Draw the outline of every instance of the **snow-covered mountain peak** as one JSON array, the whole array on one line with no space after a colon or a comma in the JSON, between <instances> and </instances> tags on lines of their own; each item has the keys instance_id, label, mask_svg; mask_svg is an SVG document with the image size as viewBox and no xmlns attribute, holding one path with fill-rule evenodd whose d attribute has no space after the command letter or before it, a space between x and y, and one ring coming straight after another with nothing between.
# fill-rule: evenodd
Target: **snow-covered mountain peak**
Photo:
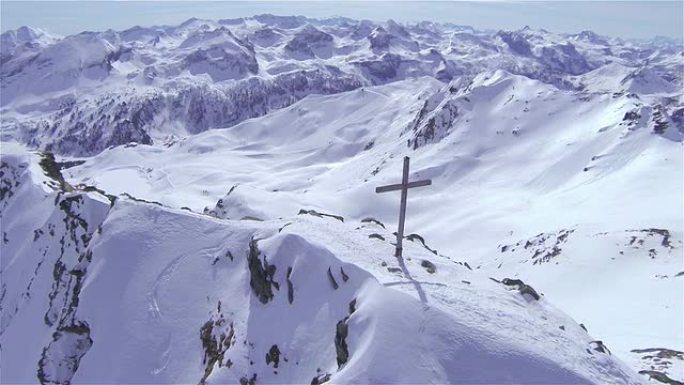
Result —
<instances>
[{"instance_id":1,"label":"snow-covered mountain peak","mask_svg":"<svg viewBox=\"0 0 684 385\"><path fill-rule=\"evenodd\" d=\"M11 55L21 55L24 51L34 52L32 51L48 46L61 38L48 33L40 29L26 26L22 26L15 30L9 30L0 34L0 52L1 62L4 63Z\"/></svg>"},{"instance_id":2,"label":"snow-covered mountain peak","mask_svg":"<svg viewBox=\"0 0 684 385\"><path fill-rule=\"evenodd\" d=\"M346 19L317 20L298 16L259 15L230 21L190 19L178 26L136 27L123 31L90 32L46 41L22 54L18 52L9 32L3 37L2 96L0 104L6 109L1 121L6 133L31 145L64 153L89 154L98 152L110 145L124 144L133 139L147 142L166 127L185 126L184 132L197 132L210 128L226 127L290 104L309 94L345 91L365 85L375 85L424 76L431 76L445 83L460 77L472 78L480 73L500 69L565 89L593 83L590 78L576 79L613 63L636 68L645 56L649 58L644 76L637 76L624 88L624 92L671 95L681 89L681 48L657 48L644 44L612 42L607 46L586 32L577 38L529 29L491 33L438 23L400 24L390 20L384 23ZM77 113L71 104L62 102L78 94ZM101 132L106 127L117 127L118 135ZM50 101L37 109L35 102L37 98ZM252 95L248 101L242 97L248 87ZM95 116L106 118L107 122L93 120Z\"/></svg>"},{"instance_id":3,"label":"snow-covered mountain peak","mask_svg":"<svg viewBox=\"0 0 684 385\"><path fill-rule=\"evenodd\" d=\"M682 302L682 142L684 138L683 47L602 37L589 32L560 34L543 30L479 31L469 27L428 22L416 24L262 15L218 21L191 19L177 26L134 27L123 31L85 32L28 46L15 45L17 33L3 35L0 75L2 160L0 164L2 378L0 382L145 383L440 383L640 383L647 377L680 380ZM404 259L393 258L399 193L375 194L375 187L399 183L405 156L410 157L409 181L431 179L432 185L408 191Z\"/></svg>"},{"instance_id":4,"label":"snow-covered mountain peak","mask_svg":"<svg viewBox=\"0 0 684 385\"><path fill-rule=\"evenodd\" d=\"M612 355L603 342L592 338L584 328L549 304L543 294L518 279L491 279L462 262L433 252L419 235L406 242L406 260L391 258L390 232L378 220L355 223L309 210L287 219L263 221L257 218L218 221L207 216L164 207L129 196L117 198L63 184L54 191L29 175L39 171L34 154L22 158L3 154L3 178L2 217L20 221L3 233L3 311L1 336L4 349L22 347L3 357L3 382L24 382L33 378L45 382L167 382L172 381L281 383L286 382L395 382L431 379L445 383L483 381L637 384L640 378ZM27 206L46 213L39 218L27 214ZM40 164L55 179L49 159ZM32 243L46 252L31 255ZM24 226L35 227L35 232L20 232Z\"/></svg>"},{"instance_id":5,"label":"snow-covered mountain peak","mask_svg":"<svg viewBox=\"0 0 684 385\"><path fill-rule=\"evenodd\" d=\"M579 40L587 42L592 44L608 46L609 44L608 40L606 37L599 35L592 31L586 30L571 36L575 40Z\"/></svg>"}]
</instances>

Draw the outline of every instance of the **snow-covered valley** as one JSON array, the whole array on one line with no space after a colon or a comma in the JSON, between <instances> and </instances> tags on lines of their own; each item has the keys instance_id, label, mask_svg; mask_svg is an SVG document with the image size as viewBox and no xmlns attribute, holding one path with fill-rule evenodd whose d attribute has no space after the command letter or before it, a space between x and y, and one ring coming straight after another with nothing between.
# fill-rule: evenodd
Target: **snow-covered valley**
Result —
<instances>
[{"instance_id":1,"label":"snow-covered valley","mask_svg":"<svg viewBox=\"0 0 684 385\"><path fill-rule=\"evenodd\" d=\"M663 42L629 42L585 32L571 36L532 30L482 32L466 27L427 23L412 25L266 16L213 22L193 19L179 26L87 33L61 38L27 28L2 34L2 159L0 201L2 226L1 383L323 383L628 383L684 381L683 141L684 115L682 44ZM411 156L411 180L431 178L432 186L409 191L404 259L392 257L400 194L375 194L376 186L400 182L403 156Z\"/></svg>"}]
</instances>

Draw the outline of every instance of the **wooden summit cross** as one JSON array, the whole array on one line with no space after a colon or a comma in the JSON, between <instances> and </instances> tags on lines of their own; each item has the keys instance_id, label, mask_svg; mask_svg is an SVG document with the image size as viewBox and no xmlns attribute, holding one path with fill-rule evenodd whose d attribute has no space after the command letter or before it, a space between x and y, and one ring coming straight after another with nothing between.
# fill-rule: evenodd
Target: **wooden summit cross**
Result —
<instances>
[{"instance_id":1,"label":"wooden summit cross","mask_svg":"<svg viewBox=\"0 0 684 385\"><path fill-rule=\"evenodd\" d=\"M404 157L402 183L376 187L376 193L380 193L398 190L401 190L401 198L397 239L395 254L396 257L402 257L402 243L404 231L405 217L408 190L409 188L426 186L431 185L432 181L430 179L411 182L408 181L409 175L409 157Z\"/></svg>"}]
</instances>

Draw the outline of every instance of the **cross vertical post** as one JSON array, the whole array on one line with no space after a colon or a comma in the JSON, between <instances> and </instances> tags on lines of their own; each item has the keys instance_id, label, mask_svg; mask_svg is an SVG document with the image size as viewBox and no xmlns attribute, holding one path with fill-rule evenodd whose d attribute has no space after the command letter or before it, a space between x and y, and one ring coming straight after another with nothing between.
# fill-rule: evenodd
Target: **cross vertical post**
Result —
<instances>
[{"instance_id":1,"label":"cross vertical post","mask_svg":"<svg viewBox=\"0 0 684 385\"><path fill-rule=\"evenodd\" d=\"M407 201L409 169L409 157L404 157L403 166L402 185L401 192L401 196L399 218L396 247L395 254L396 257L401 257L402 255L403 238L405 221L406 205Z\"/></svg>"},{"instance_id":2,"label":"cross vertical post","mask_svg":"<svg viewBox=\"0 0 684 385\"><path fill-rule=\"evenodd\" d=\"M431 185L431 180L424 180L409 182L409 164L410 160L409 157L404 157L402 180L401 184L397 184L382 186L376 188L376 193L380 193L392 191L401 190L401 197L398 228L395 255L398 258L402 256L405 219L408 189L415 187L419 187Z\"/></svg>"}]
</instances>

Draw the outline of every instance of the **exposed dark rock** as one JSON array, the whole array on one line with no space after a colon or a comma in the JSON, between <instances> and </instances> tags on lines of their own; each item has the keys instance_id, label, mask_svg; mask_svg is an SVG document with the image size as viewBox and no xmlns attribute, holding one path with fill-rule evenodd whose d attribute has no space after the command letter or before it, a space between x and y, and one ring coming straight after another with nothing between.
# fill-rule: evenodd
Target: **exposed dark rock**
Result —
<instances>
[{"instance_id":1,"label":"exposed dark rock","mask_svg":"<svg viewBox=\"0 0 684 385\"><path fill-rule=\"evenodd\" d=\"M532 55L530 43L526 39L524 35L520 32L516 31L499 31L496 35L505 43L507 44L512 51L519 55L526 56L530 56Z\"/></svg>"},{"instance_id":2,"label":"exposed dark rock","mask_svg":"<svg viewBox=\"0 0 684 385\"><path fill-rule=\"evenodd\" d=\"M239 381L240 383L240 385L256 385L257 374L253 372L253 376L251 378L247 378L246 376L241 377Z\"/></svg>"},{"instance_id":3,"label":"exposed dark rock","mask_svg":"<svg viewBox=\"0 0 684 385\"><path fill-rule=\"evenodd\" d=\"M396 78L399 73L398 71L402 63L402 58L400 55L391 53L384 53L379 59L354 61L350 63L355 66L376 84L384 84Z\"/></svg>"},{"instance_id":4,"label":"exposed dark rock","mask_svg":"<svg viewBox=\"0 0 684 385\"><path fill-rule=\"evenodd\" d=\"M334 339L337 359L338 369L341 369L348 360L349 358L349 354L348 347L346 342L346 338L348 335L348 325L347 323L351 315L355 312L356 308L356 298L350 302L349 307L349 315L343 319L338 322L336 326L336 334Z\"/></svg>"},{"instance_id":5,"label":"exposed dark rock","mask_svg":"<svg viewBox=\"0 0 684 385\"><path fill-rule=\"evenodd\" d=\"M314 210L309 210L301 209L298 213L298 215L301 215L306 214L318 217L330 217L338 220L342 222L344 222L344 218L341 216L334 215L332 214L320 213Z\"/></svg>"},{"instance_id":6,"label":"exposed dark rock","mask_svg":"<svg viewBox=\"0 0 684 385\"><path fill-rule=\"evenodd\" d=\"M426 249L436 255L438 254L437 251L427 246L423 237L419 235L414 233L415 234L409 234L406 238L411 241L413 242L417 241L421 243L425 249Z\"/></svg>"},{"instance_id":7,"label":"exposed dark rock","mask_svg":"<svg viewBox=\"0 0 684 385\"><path fill-rule=\"evenodd\" d=\"M206 73L210 76L228 74L239 68L244 77L229 83L219 81L209 84L202 81L175 86L171 89L164 87L148 92L136 92L133 85L120 92L106 92L91 99L72 95L58 109L45 112L39 116L11 123L17 129L19 138L34 148L44 148L61 154L94 155L110 147L131 143L148 144L154 143L149 132L169 124L182 124L193 134L217 127L229 127L247 119L262 116L273 110L288 106L311 93L332 94L356 89L363 84L357 75L349 74L331 66L308 70L303 68L266 79L249 76L259 67L252 53L244 55L239 52L228 54L220 47L212 47L208 49L196 49L174 65L179 70L188 70L192 74ZM156 72L149 66L144 72L153 80L156 76ZM83 68L73 68L77 75ZM54 76L68 76L56 72ZM245 44L246 50L251 45Z\"/></svg>"},{"instance_id":8,"label":"exposed dark rock","mask_svg":"<svg viewBox=\"0 0 684 385\"><path fill-rule=\"evenodd\" d=\"M641 117L637 110L632 110L634 111L630 111L626 112L623 118L623 121L626 121L636 123Z\"/></svg>"},{"instance_id":9,"label":"exposed dark rock","mask_svg":"<svg viewBox=\"0 0 684 385\"><path fill-rule=\"evenodd\" d=\"M611 353L609 350L601 340L590 341L590 347L595 351L603 353L610 355Z\"/></svg>"},{"instance_id":10,"label":"exposed dark rock","mask_svg":"<svg viewBox=\"0 0 684 385\"><path fill-rule=\"evenodd\" d=\"M665 374L665 373L653 370L642 370L638 372L639 374L648 375L650 379L652 379L665 384L672 385L684 385L684 382L678 381L671 378Z\"/></svg>"},{"instance_id":11,"label":"exposed dark rock","mask_svg":"<svg viewBox=\"0 0 684 385\"><path fill-rule=\"evenodd\" d=\"M422 260L421 262L421 266L425 268L428 273L433 274L436 272L436 266L431 262L427 260Z\"/></svg>"},{"instance_id":12,"label":"exposed dark rock","mask_svg":"<svg viewBox=\"0 0 684 385\"><path fill-rule=\"evenodd\" d=\"M375 233L373 233L368 236L370 238L378 239L382 241L385 241L385 239L382 235Z\"/></svg>"},{"instance_id":13,"label":"exposed dark rock","mask_svg":"<svg viewBox=\"0 0 684 385\"><path fill-rule=\"evenodd\" d=\"M269 351L266 355L266 364L269 365L272 363L274 368L278 368L278 367L280 360L280 353L279 349L277 345L272 345L272 346Z\"/></svg>"},{"instance_id":14,"label":"exposed dark rock","mask_svg":"<svg viewBox=\"0 0 684 385\"><path fill-rule=\"evenodd\" d=\"M60 164L56 162L54 155L50 152L44 152L40 154L42 155L39 164L47 176L55 181L58 185L59 190L66 191L74 191L73 187L68 183L65 180L61 172Z\"/></svg>"},{"instance_id":15,"label":"exposed dark rock","mask_svg":"<svg viewBox=\"0 0 684 385\"><path fill-rule=\"evenodd\" d=\"M430 102L430 100L426 100L414 119L408 126L406 130L414 133L412 138L408 139L407 145L414 150L427 144L436 142L447 136L450 132L454 123L459 116L458 99L451 99L444 103L441 103L437 106Z\"/></svg>"},{"instance_id":16,"label":"exposed dark rock","mask_svg":"<svg viewBox=\"0 0 684 385\"><path fill-rule=\"evenodd\" d=\"M626 230L626 232L633 233L644 233L647 238L649 237L662 236L661 246L671 249L675 247L671 244L671 235L669 230L665 229L651 228L646 229L636 230ZM632 235L628 244L626 245L637 249L644 245L645 239L635 235Z\"/></svg>"},{"instance_id":17,"label":"exposed dark rock","mask_svg":"<svg viewBox=\"0 0 684 385\"><path fill-rule=\"evenodd\" d=\"M111 194L109 194L105 191L94 186L82 184L78 184L80 185L75 186L76 190L86 192L96 192L105 197L110 201L110 206L113 206L117 198L117 197Z\"/></svg>"},{"instance_id":18,"label":"exposed dark rock","mask_svg":"<svg viewBox=\"0 0 684 385\"><path fill-rule=\"evenodd\" d=\"M671 237L670 233L667 229L663 229L649 228L651 229L643 230L651 233L655 233L661 235L663 238L661 244L664 247L673 248L673 247L670 242L670 237Z\"/></svg>"},{"instance_id":19,"label":"exposed dark rock","mask_svg":"<svg viewBox=\"0 0 684 385\"><path fill-rule=\"evenodd\" d=\"M279 285L274 279L274 275L277 268L273 265L269 265L264 254L263 263L259 258L261 254L258 248L256 239L252 239L249 245L248 258L248 264L250 272L250 286L254 293L261 303L266 304L273 298L273 293L272 286L279 290Z\"/></svg>"},{"instance_id":20,"label":"exposed dark rock","mask_svg":"<svg viewBox=\"0 0 684 385\"><path fill-rule=\"evenodd\" d=\"M504 278L501 283L507 286L515 286L518 291L523 295L527 294L536 300L539 300L540 298L539 294L530 286L526 284L521 280L515 279Z\"/></svg>"},{"instance_id":21,"label":"exposed dark rock","mask_svg":"<svg viewBox=\"0 0 684 385\"><path fill-rule=\"evenodd\" d=\"M88 323L81 321L77 321L67 325L60 325L52 336L52 340L48 346L43 349L38 366L37 376L40 384L69 384L71 379L78 369L80 361L93 344L93 341L90 336L90 329Z\"/></svg>"},{"instance_id":22,"label":"exposed dark rock","mask_svg":"<svg viewBox=\"0 0 684 385\"><path fill-rule=\"evenodd\" d=\"M567 242L569 236L576 230L572 229L563 229L556 233L541 233L524 241L523 248L531 253L531 259L534 265L540 265L548 262L561 254L562 250L561 245ZM500 246L501 252L514 252L517 247L521 245L523 241L520 241L515 244Z\"/></svg>"},{"instance_id":23,"label":"exposed dark rock","mask_svg":"<svg viewBox=\"0 0 684 385\"><path fill-rule=\"evenodd\" d=\"M349 304L349 313L350 315L356 311L356 304L357 300L355 299L353 299Z\"/></svg>"},{"instance_id":24,"label":"exposed dark rock","mask_svg":"<svg viewBox=\"0 0 684 385\"><path fill-rule=\"evenodd\" d=\"M348 326L346 322L347 318L346 318L337 322L335 340L336 353L338 368L341 369L348 360L349 356L348 347L347 348L346 338L348 335Z\"/></svg>"},{"instance_id":25,"label":"exposed dark rock","mask_svg":"<svg viewBox=\"0 0 684 385\"><path fill-rule=\"evenodd\" d=\"M48 308L43 319L47 326L51 326L57 323L61 326L76 323L75 313L79 303L79 298L83 280L86 270L92 258L92 252L87 248L93 234L89 228L88 222L80 217L80 207L84 200L82 194L64 196L58 193L55 203L64 214L63 220L65 227L65 231L60 238L60 253L54 265L53 272L53 280L48 298ZM75 254L76 260L72 266L67 265L67 256L71 253Z\"/></svg>"},{"instance_id":26,"label":"exposed dark rock","mask_svg":"<svg viewBox=\"0 0 684 385\"><path fill-rule=\"evenodd\" d=\"M159 203L161 202L153 201L149 201L144 199L138 198L133 196L128 193L124 192L125 193L121 194L123 196L134 201L141 203L153 204L158 206L163 207L163 204Z\"/></svg>"},{"instance_id":27,"label":"exposed dark rock","mask_svg":"<svg viewBox=\"0 0 684 385\"><path fill-rule=\"evenodd\" d=\"M385 227L383 223L376 219L372 217L368 217L361 220L362 223L374 223L380 226L384 229L385 229Z\"/></svg>"},{"instance_id":28,"label":"exposed dark rock","mask_svg":"<svg viewBox=\"0 0 684 385\"><path fill-rule=\"evenodd\" d=\"M331 271L331 267L327 270L327 274L330 282L334 290L336 290L340 287L339 286L334 277Z\"/></svg>"},{"instance_id":29,"label":"exposed dark rock","mask_svg":"<svg viewBox=\"0 0 684 385\"><path fill-rule=\"evenodd\" d=\"M286 276L286 280L288 288L288 301L291 305L292 304L294 299L294 291L293 284L290 278L291 276L292 271L292 267L288 267L287 275Z\"/></svg>"},{"instance_id":30,"label":"exposed dark rock","mask_svg":"<svg viewBox=\"0 0 684 385\"><path fill-rule=\"evenodd\" d=\"M349 278L349 277L345 272L341 266L340 268L340 272L342 276L343 282L347 282Z\"/></svg>"},{"instance_id":31,"label":"exposed dark rock","mask_svg":"<svg viewBox=\"0 0 684 385\"><path fill-rule=\"evenodd\" d=\"M634 349L630 352L637 353L656 353L652 356L663 359L678 358L676 359L684 360L684 352L666 348L647 348L643 349Z\"/></svg>"},{"instance_id":32,"label":"exposed dark rock","mask_svg":"<svg viewBox=\"0 0 684 385\"><path fill-rule=\"evenodd\" d=\"M259 221L263 221L263 219L257 217L251 216L244 216L239 220L246 220Z\"/></svg>"},{"instance_id":33,"label":"exposed dark rock","mask_svg":"<svg viewBox=\"0 0 684 385\"><path fill-rule=\"evenodd\" d=\"M199 383L204 385L206 380L212 372L217 362L219 367L223 366L224 355L227 351L235 342L235 333L233 323L228 324L227 321L220 312L220 301L218 307L218 315L213 317L202 326L200 330L200 339L202 343L204 354L202 363L205 367L204 374ZM232 362L228 361L227 366L232 366Z\"/></svg>"},{"instance_id":34,"label":"exposed dark rock","mask_svg":"<svg viewBox=\"0 0 684 385\"><path fill-rule=\"evenodd\" d=\"M323 375L318 375L312 379L311 384L312 385L320 385L325 383L329 381L331 377L332 376L328 373L327 373Z\"/></svg>"}]
</instances>

